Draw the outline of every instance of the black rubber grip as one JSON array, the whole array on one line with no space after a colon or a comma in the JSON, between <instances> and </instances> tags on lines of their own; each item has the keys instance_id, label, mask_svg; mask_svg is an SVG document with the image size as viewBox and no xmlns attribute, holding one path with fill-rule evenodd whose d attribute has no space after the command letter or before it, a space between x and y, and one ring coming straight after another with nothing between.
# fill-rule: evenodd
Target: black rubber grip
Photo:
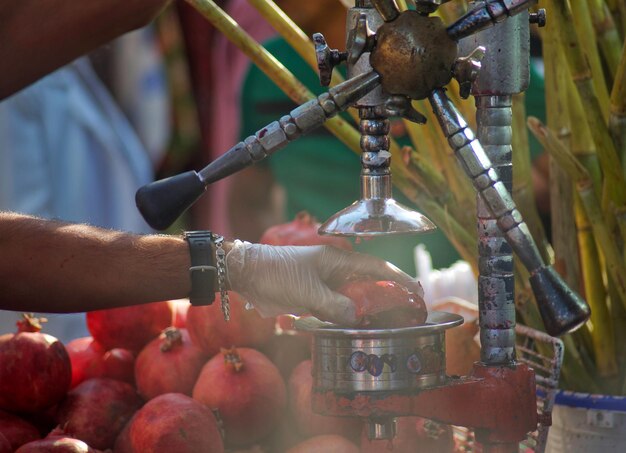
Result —
<instances>
[{"instance_id":1,"label":"black rubber grip","mask_svg":"<svg viewBox=\"0 0 626 453\"><path fill-rule=\"evenodd\" d=\"M148 184L140 188L136 194L136 204L143 217L149 225L157 230L164 230L173 224L179 216L183 214L205 191L205 185L201 180L197 172L189 171L184 173Z\"/></svg>"}]
</instances>

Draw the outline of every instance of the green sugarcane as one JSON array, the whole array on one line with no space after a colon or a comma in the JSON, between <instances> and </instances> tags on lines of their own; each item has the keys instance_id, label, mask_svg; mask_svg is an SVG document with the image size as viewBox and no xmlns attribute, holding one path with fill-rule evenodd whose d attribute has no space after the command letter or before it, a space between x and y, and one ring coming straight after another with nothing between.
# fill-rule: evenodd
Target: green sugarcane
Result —
<instances>
[{"instance_id":1,"label":"green sugarcane","mask_svg":"<svg viewBox=\"0 0 626 453\"><path fill-rule=\"evenodd\" d=\"M609 72L610 80L614 79L620 59L620 50L622 47L622 42L619 33L612 16L607 6L603 0L588 0L588 5L600 50Z\"/></svg>"},{"instance_id":2,"label":"green sugarcane","mask_svg":"<svg viewBox=\"0 0 626 453\"><path fill-rule=\"evenodd\" d=\"M606 213L615 207L621 207L626 205L626 186L621 165L606 124L604 115L608 116L608 112L603 112L599 101L594 90L594 84L591 71L584 54L581 49L573 23L572 11L569 7L569 3L564 0L547 0L552 18L550 22L559 32L562 44L561 48L565 53L568 65L586 112L585 116L595 143L600 164L604 175L603 198L603 206ZM609 228L613 228L615 221L611 221Z\"/></svg>"},{"instance_id":3,"label":"green sugarcane","mask_svg":"<svg viewBox=\"0 0 626 453\"><path fill-rule=\"evenodd\" d=\"M591 77L594 89L602 111L605 116L605 120L608 116L609 104L609 96L601 63L594 29L588 3L583 0L569 2L571 7L573 22L573 27L578 37L578 42L591 70Z\"/></svg>"},{"instance_id":4,"label":"green sugarcane","mask_svg":"<svg viewBox=\"0 0 626 453\"><path fill-rule=\"evenodd\" d=\"M546 262L550 262L551 255L542 221L537 209L534 190L532 184L532 169L528 136L525 125L526 121L526 116L523 93L513 96L512 111L512 164L514 169L512 195L525 220L542 256Z\"/></svg>"}]
</instances>

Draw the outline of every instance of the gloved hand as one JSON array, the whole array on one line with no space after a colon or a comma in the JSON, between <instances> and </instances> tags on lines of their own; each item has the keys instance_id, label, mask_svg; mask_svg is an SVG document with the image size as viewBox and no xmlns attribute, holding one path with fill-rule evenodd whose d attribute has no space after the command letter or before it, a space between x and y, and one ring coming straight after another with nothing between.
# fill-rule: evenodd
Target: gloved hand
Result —
<instances>
[{"instance_id":1,"label":"gloved hand","mask_svg":"<svg viewBox=\"0 0 626 453\"><path fill-rule=\"evenodd\" d=\"M227 274L231 290L240 294L264 316L272 316L288 313L295 315L309 313L321 319L346 325L356 324L355 308L352 300L332 290L345 282L347 278L353 275L366 276L378 280L392 280L404 285L421 296L422 292L419 283L394 265L375 257L354 252L349 252L330 246L274 246L236 241L226 257Z\"/></svg>"}]
</instances>

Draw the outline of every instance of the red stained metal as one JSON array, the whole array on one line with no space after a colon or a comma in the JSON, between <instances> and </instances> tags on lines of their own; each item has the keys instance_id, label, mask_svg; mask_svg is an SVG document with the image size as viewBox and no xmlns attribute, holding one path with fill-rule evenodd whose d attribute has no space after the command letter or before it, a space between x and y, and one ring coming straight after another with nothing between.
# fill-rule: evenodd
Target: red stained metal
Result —
<instances>
[{"instance_id":1,"label":"red stained metal","mask_svg":"<svg viewBox=\"0 0 626 453\"><path fill-rule=\"evenodd\" d=\"M527 433L535 430L538 422L534 371L523 364L513 366L491 367L475 364L471 374L466 377L455 379L449 377L445 385L410 394L402 393L357 393L341 395L330 392L313 392L313 410L326 415L377 417L411 415L425 417L443 423L474 428L477 440L495 452L508 451L515 445L526 438Z\"/></svg>"}]
</instances>

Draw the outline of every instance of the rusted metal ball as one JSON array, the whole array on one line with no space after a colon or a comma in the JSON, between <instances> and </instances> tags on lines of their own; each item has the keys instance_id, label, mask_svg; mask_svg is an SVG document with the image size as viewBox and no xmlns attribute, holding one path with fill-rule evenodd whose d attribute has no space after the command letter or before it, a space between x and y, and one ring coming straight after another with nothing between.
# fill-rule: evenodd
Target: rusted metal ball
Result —
<instances>
[{"instance_id":1,"label":"rusted metal ball","mask_svg":"<svg viewBox=\"0 0 626 453\"><path fill-rule=\"evenodd\" d=\"M408 96L413 99L422 99L427 97L433 89L445 86L451 80L453 65L457 57L457 44L448 35L444 24L439 17L430 17L421 15L414 11L405 11L396 20L384 24L377 31L377 44L371 55L371 66L382 76L382 86L389 94L400 94Z\"/></svg>"}]
</instances>

